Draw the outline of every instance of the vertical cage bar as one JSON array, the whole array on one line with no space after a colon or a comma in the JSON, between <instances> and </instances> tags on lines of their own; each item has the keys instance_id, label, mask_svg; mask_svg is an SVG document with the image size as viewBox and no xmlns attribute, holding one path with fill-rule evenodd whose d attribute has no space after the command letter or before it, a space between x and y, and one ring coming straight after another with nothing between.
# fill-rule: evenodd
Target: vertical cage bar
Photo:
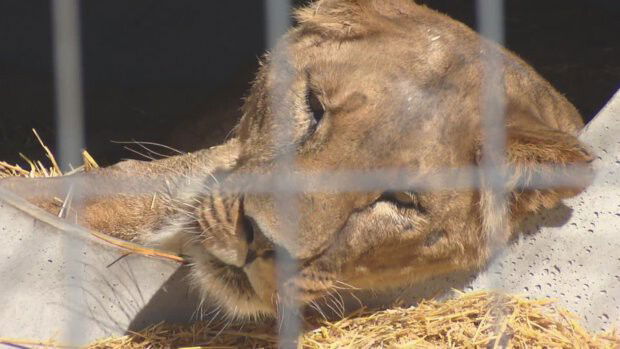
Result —
<instances>
[{"instance_id":1,"label":"vertical cage bar","mask_svg":"<svg viewBox=\"0 0 620 349\"><path fill-rule=\"evenodd\" d=\"M271 50L275 47L278 41L287 31L291 24L290 16L291 10L291 0L264 0L265 12L265 36L267 49Z\"/></svg>"},{"instance_id":2,"label":"vertical cage bar","mask_svg":"<svg viewBox=\"0 0 620 349\"><path fill-rule=\"evenodd\" d=\"M67 170L81 163L81 151L84 146L83 113L83 100L81 62L80 27L79 20L79 4L77 0L53 0L52 5L52 13L55 91L57 137L56 142L61 170ZM64 304L65 313L58 316L66 320L66 327L62 335L63 341L75 344L84 342L84 325L76 313L83 304L83 294L79 283L81 271L81 266L79 262L79 242L67 237L62 243L66 274L64 282L66 289ZM70 193L72 189L69 185L66 192Z\"/></svg>"},{"instance_id":3,"label":"vertical cage bar","mask_svg":"<svg viewBox=\"0 0 620 349\"><path fill-rule=\"evenodd\" d=\"M482 157L480 165L484 183L480 189L488 201L482 213L487 218L483 228L488 237L487 245L491 253L495 253L504 247L508 226L508 207L506 187L505 159L506 141L506 101L503 68L503 58L501 50L482 40L481 48L483 79L481 89L481 99L482 112L481 119L483 139L482 150ZM484 37L501 45L504 45L504 0L477 0L476 7L479 33ZM497 333L501 332L501 326L506 315L500 307L493 310L496 321L493 330ZM485 280L487 289L494 289L498 283L494 275ZM503 338L497 338L495 344L501 346Z\"/></svg>"},{"instance_id":4,"label":"vertical cage bar","mask_svg":"<svg viewBox=\"0 0 620 349\"><path fill-rule=\"evenodd\" d=\"M84 147L83 108L80 32L79 17L79 4L77 0L54 0L52 4L52 15L54 54L56 115L57 140L56 141L60 164L63 170L69 169L69 165L78 166L81 162L81 151Z\"/></svg>"},{"instance_id":5,"label":"vertical cage bar","mask_svg":"<svg viewBox=\"0 0 620 349\"><path fill-rule=\"evenodd\" d=\"M265 33L267 50L277 51L271 56L273 69L271 73L278 82L279 87L270 95L271 110L279 125L272 134L274 145L277 147L291 143L293 137L295 124L287 117L288 109L287 98L293 83L294 73L288 63L286 42L280 43L279 50L275 50L281 37L286 33L291 24L290 18L291 6L290 0L265 0ZM280 248L276 253L276 270L278 282L278 295L285 302L278 302L279 330L279 348L296 348L301 328L301 324L296 304L297 290L293 287L284 287L286 281L291 279L298 271L298 264L284 251ZM293 237L295 244L299 221L299 213L296 207L296 195L286 190L280 190L271 193L281 218L279 229L288 235ZM294 173L295 154L293 149L287 149L276 165L277 173ZM283 183L286 187L292 183Z\"/></svg>"},{"instance_id":6,"label":"vertical cage bar","mask_svg":"<svg viewBox=\"0 0 620 349\"><path fill-rule=\"evenodd\" d=\"M481 168L486 188L480 190L489 190L494 201L492 206L493 210L483 214L502 215L501 219L493 219L493 221L498 222L497 226L489 227L491 231L487 232L493 245L494 237L498 238L497 242L502 243L501 237L506 229L506 222L507 206L505 189L506 181L504 169L506 162L505 156L506 144L506 101L503 68L503 56L501 50L486 42L481 40L481 51L483 80L481 88L481 100L482 112L481 119L483 139ZM476 5L479 29L481 35L501 45L504 43L504 30L503 17L504 7L503 0L478 0ZM492 251L503 246L491 246Z\"/></svg>"},{"instance_id":7,"label":"vertical cage bar","mask_svg":"<svg viewBox=\"0 0 620 349\"><path fill-rule=\"evenodd\" d=\"M485 37L503 46L505 42L504 10L504 0L477 0L476 6L476 10L479 33Z\"/></svg>"}]
</instances>

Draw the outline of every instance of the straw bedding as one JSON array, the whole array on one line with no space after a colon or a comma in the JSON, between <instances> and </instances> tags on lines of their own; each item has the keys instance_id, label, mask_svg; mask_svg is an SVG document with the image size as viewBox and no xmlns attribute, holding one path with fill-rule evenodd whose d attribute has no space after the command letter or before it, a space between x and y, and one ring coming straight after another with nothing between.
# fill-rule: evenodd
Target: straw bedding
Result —
<instances>
[{"instance_id":1,"label":"straw bedding","mask_svg":"<svg viewBox=\"0 0 620 349\"><path fill-rule=\"evenodd\" d=\"M468 293L457 293L456 297L445 301L426 300L413 307L403 307L395 306L388 309L361 309L339 320L311 319L306 322L303 333L299 340L299 347L312 349L335 348L548 348L620 348L620 334L613 332L592 334L581 326L577 317L566 311L556 307L553 300L531 300L518 296L481 291ZM120 337L104 339L87 346L92 349L105 349L128 348L132 349L161 348L270 348L278 346L277 323L272 320L259 324L231 324L227 322L199 322L183 326L160 324L147 329ZM51 164L48 168L39 161L33 161L23 157L31 169L26 169L0 161L0 178L11 176L38 177L57 176L62 174L51 152L39 139ZM22 345L52 347L61 345L57 343L0 338L0 342ZM98 167L96 162L84 151L84 165L76 171Z\"/></svg>"},{"instance_id":2,"label":"straw bedding","mask_svg":"<svg viewBox=\"0 0 620 349\"><path fill-rule=\"evenodd\" d=\"M575 316L554 306L552 300L530 300L520 297L488 292L459 293L454 299L441 302L432 300L422 302L416 306L407 308L397 307L375 311L364 309L337 321L324 320L313 326L309 325L300 340L300 347L314 349L337 348L540 348L620 348L620 336L614 333L592 335L581 326ZM270 329L244 326L242 330L225 329L224 324L208 325L202 322L187 326L158 325L141 332L117 338L104 339L88 347L94 349L137 348L177 348L202 346L212 348L273 348L277 346L277 336Z\"/></svg>"},{"instance_id":3,"label":"straw bedding","mask_svg":"<svg viewBox=\"0 0 620 349\"><path fill-rule=\"evenodd\" d=\"M299 341L299 347L311 349L344 348L391 348L395 349L418 348L620 348L620 335L614 332L591 334L581 326L575 316L554 306L553 300L530 300L521 297L481 291L466 293L458 293L455 298L445 301L426 300L413 307L394 307L382 310L363 309L337 321L324 320L313 324L307 322L305 330ZM259 325L232 325L225 322L215 323L198 322L191 325L181 326L162 324L121 337L103 339L89 345L87 349L208 348L277 348L278 338L274 330L277 326L275 322ZM21 341L14 343L33 345L54 346L58 343Z\"/></svg>"}]
</instances>

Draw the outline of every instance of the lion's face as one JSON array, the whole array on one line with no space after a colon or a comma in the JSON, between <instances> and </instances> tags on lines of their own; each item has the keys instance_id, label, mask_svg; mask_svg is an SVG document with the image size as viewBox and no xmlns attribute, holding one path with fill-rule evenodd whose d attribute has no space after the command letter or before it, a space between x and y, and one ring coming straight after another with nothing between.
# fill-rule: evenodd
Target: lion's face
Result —
<instances>
[{"instance_id":1,"label":"lion's face","mask_svg":"<svg viewBox=\"0 0 620 349\"><path fill-rule=\"evenodd\" d=\"M246 101L244 115L236 131L241 150L237 166L228 177L232 180L257 174L375 173L387 169L410 173L412 177L442 169L467 168L478 165L482 135L480 130L482 73L481 50L498 50L505 61L505 89L507 97L507 158L518 168L540 163L586 163L590 158L573 135L582 126L574 108L518 58L478 39L472 31L446 17L406 0L325 0L298 12L299 24L268 57ZM339 190L307 188L303 191L251 191L236 199L237 204L221 206L233 211L230 227L232 243L205 245L195 253L198 281L229 308L241 316L273 311L277 301L287 297L287 290L296 290L295 301L306 303L341 288L380 288L406 284L443 272L481 266L493 252L489 241L508 241L514 223L525 213L556 205L561 198L573 195L581 189L512 191L507 221L491 238L486 230L502 219L485 215L494 201L486 191L471 188L440 190ZM294 264L298 270L278 279L277 256ZM353 175L347 185L363 184L360 178ZM204 212L218 211L213 203ZM234 255L232 259L214 257Z\"/></svg>"}]
</instances>

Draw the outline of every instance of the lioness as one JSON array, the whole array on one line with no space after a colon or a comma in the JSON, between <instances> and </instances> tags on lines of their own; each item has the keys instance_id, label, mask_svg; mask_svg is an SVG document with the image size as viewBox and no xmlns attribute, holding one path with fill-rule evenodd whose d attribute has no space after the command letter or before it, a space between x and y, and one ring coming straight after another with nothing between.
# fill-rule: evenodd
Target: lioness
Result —
<instances>
[{"instance_id":1,"label":"lioness","mask_svg":"<svg viewBox=\"0 0 620 349\"><path fill-rule=\"evenodd\" d=\"M138 240L188 256L194 281L205 294L217 300L232 315L244 317L275 313L279 302L310 303L337 288L379 289L414 283L436 274L482 267L501 244L509 240L523 216L557 205L561 199L578 194L584 187L521 189L516 182L527 182L533 166L561 167L574 164L587 166L593 158L575 136L584 125L576 109L525 63L508 51L484 40L466 26L410 0L321 0L295 12L298 24L265 59L244 105L242 117L230 142L208 150L149 163L130 161L74 178L88 184L79 191L109 183L123 183L128 176L153 179L156 185L145 192L81 196L78 217L84 225L113 233L139 232ZM404 169L413 174L427 174L437 170L480 166L486 137L482 129L484 65L487 53L496 54L502 61L500 91L505 92L506 159L515 171L509 175L507 222L492 210L497 201L486 174L480 171L479 188L451 188L433 191L347 190L306 188L303 192L244 190L253 174L342 172L357 173L385 169ZM54 206L40 195L62 195L55 181L28 182L23 194L48 209ZM276 254L295 263L299 269L277 279ZM238 183L238 192L220 190L228 183ZM22 181L8 181L7 186L18 189Z\"/></svg>"}]
</instances>

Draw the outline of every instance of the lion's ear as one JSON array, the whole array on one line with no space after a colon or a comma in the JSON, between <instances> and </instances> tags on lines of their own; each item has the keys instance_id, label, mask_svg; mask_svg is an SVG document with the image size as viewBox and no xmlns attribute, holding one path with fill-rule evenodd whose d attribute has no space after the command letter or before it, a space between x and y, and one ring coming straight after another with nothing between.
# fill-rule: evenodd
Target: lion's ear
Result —
<instances>
[{"instance_id":1,"label":"lion's ear","mask_svg":"<svg viewBox=\"0 0 620 349\"><path fill-rule=\"evenodd\" d=\"M325 36L341 40L352 39L370 34L379 30L382 25L381 17L393 17L400 16L409 12L416 4L411 0L320 0L314 2L311 6L298 9L295 13L295 17L299 24L306 30L313 31Z\"/></svg>"},{"instance_id":2,"label":"lion's ear","mask_svg":"<svg viewBox=\"0 0 620 349\"><path fill-rule=\"evenodd\" d=\"M526 125L509 125L506 130L506 158L509 169L507 174L508 180L508 189L510 193L510 210L514 218L529 213L536 212L542 209L555 207L563 199L577 195L591 182L593 173L590 164L594 158L587 149L575 136L546 126L540 123L534 123ZM478 150L477 159L481 165L481 152ZM489 183L488 179L483 179L483 183Z\"/></svg>"}]
</instances>

